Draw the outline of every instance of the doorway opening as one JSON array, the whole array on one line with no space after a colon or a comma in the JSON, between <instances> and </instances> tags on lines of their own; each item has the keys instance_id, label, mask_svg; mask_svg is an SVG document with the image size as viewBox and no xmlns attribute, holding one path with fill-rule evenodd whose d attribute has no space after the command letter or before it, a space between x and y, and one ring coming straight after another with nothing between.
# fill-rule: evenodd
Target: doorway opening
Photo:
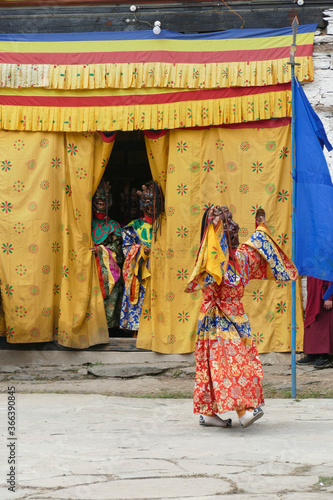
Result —
<instances>
[{"instance_id":1,"label":"doorway opening","mask_svg":"<svg viewBox=\"0 0 333 500\"><path fill-rule=\"evenodd\" d=\"M148 158L146 150L143 131L134 131L130 132L118 132L105 174L104 175L105 180L109 180L111 184L113 202L109 212L109 216L120 224L122 227L140 216L138 199L134 195L139 188L141 190L142 184L152 179Z\"/></svg>"},{"instance_id":2,"label":"doorway opening","mask_svg":"<svg viewBox=\"0 0 333 500\"><path fill-rule=\"evenodd\" d=\"M103 178L111 183L112 205L109 211L109 217L119 223L121 227L140 217L139 199L137 195L137 190L141 190L142 185L152 179L144 138L144 131L135 131L125 132L119 131L117 134L114 146ZM126 331L119 328L109 329L109 337L115 337L126 338L136 336L133 332Z\"/></svg>"}]
</instances>

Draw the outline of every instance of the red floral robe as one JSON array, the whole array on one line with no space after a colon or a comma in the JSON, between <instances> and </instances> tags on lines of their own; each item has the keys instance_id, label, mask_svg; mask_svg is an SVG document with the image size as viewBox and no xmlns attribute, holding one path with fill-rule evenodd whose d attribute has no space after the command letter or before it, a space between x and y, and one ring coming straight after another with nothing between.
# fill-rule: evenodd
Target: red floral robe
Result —
<instances>
[{"instance_id":1,"label":"red floral robe","mask_svg":"<svg viewBox=\"0 0 333 500\"><path fill-rule=\"evenodd\" d=\"M247 243L240 246L233 254L233 261L226 255L226 262L222 266L221 279L203 270L208 268L209 250L203 258L204 266L197 266L185 291L189 292L203 287L203 300L198 319L198 330L195 353L196 363L196 371L194 397L194 413L209 415L264 405L261 381L263 374L257 348L251 336L250 324L241 300L244 294L244 289L250 279L267 279L288 280L297 278L297 271L295 267L277 245L265 227L261 225ZM216 241L210 247L216 250ZM225 248L222 234L221 247Z\"/></svg>"}]
</instances>

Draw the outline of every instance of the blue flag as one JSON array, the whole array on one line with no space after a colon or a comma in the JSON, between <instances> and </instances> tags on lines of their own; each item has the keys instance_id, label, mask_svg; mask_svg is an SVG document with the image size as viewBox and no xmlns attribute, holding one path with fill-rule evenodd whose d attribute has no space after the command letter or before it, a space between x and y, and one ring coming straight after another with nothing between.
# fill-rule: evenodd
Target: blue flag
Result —
<instances>
[{"instance_id":1,"label":"blue flag","mask_svg":"<svg viewBox=\"0 0 333 500\"><path fill-rule=\"evenodd\" d=\"M300 276L311 276L321 279L333 281L333 186L328 166L322 149L324 144L329 151L333 149L327 138L322 122L312 108L300 84L296 78L294 95L295 109L296 173L296 230L295 263Z\"/></svg>"}]
</instances>

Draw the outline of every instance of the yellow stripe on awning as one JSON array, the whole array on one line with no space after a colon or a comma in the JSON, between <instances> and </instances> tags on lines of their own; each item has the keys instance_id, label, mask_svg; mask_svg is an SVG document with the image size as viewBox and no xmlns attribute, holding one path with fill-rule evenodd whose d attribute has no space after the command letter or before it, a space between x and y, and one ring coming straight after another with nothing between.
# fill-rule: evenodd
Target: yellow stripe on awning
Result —
<instances>
[{"instance_id":1,"label":"yellow stripe on awning","mask_svg":"<svg viewBox=\"0 0 333 500\"><path fill-rule=\"evenodd\" d=\"M154 52L163 51L180 52L184 54L184 63L186 60L186 52L200 52L241 51L266 49L284 47L289 47L292 43L292 35L285 36L260 37L250 38L241 38L194 40L183 40L161 39L147 40L96 40L74 41L51 41L47 42L35 41L0 41L0 52L17 53L51 53L100 52L132 52L145 51ZM297 35L297 42L298 46L312 44L314 35L313 33L305 33Z\"/></svg>"}]
</instances>

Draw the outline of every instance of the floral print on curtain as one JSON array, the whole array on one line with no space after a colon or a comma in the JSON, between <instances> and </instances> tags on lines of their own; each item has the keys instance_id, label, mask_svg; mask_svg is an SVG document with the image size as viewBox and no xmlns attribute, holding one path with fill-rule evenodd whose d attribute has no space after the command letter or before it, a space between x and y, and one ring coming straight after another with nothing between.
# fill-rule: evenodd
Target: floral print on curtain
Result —
<instances>
[{"instance_id":1,"label":"floral print on curtain","mask_svg":"<svg viewBox=\"0 0 333 500\"><path fill-rule=\"evenodd\" d=\"M254 231L254 216L258 207L265 208L268 226L284 252L291 257L291 199L290 122L269 121L238 128L210 128L198 130L176 130L146 135L146 144L153 177L163 185L165 194L165 213L161 233L152 245L151 256L151 297L144 302L137 344L138 347L164 353L184 353L193 351L196 337L198 312L201 302L200 292L185 294L184 290L193 268L199 244L201 219L203 212L211 203L230 206L235 221L240 224L240 241L244 243ZM253 338L260 352L281 352L290 350L291 328L291 284L253 280L247 288L243 302L251 322ZM299 292L297 300L297 349L302 349L303 319Z\"/></svg>"},{"instance_id":2,"label":"floral print on curtain","mask_svg":"<svg viewBox=\"0 0 333 500\"><path fill-rule=\"evenodd\" d=\"M5 132L0 133L1 203L0 238L1 257L0 266L2 309L1 318L1 335L6 336L9 343L43 342L57 340L62 345L74 348L84 348L95 344L109 342L103 299L100 288L95 260L91 250L93 245L91 234L91 204L92 196L103 174L112 150L113 142L104 142L100 134L80 133Z\"/></svg>"}]
</instances>

